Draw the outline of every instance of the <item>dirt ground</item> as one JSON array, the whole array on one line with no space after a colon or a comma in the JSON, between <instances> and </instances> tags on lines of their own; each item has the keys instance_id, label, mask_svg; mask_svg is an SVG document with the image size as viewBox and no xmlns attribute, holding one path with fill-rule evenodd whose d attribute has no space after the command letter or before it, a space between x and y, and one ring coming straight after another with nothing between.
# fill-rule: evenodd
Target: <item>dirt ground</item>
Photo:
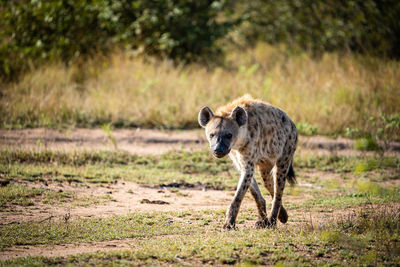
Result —
<instances>
[{"instance_id":1,"label":"dirt ground","mask_svg":"<svg viewBox=\"0 0 400 267\"><path fill-rule=\"evenodd\" d=\"M23 182L25 186L46 188L58 191L73 192L77 197L90 195L94 197L99 197L109 194L113 200L87 206L55 205L48 205L37 202L34 206L26 207L17 206L10 211L0 211L0 225L34 221L57 220L62 219L67 213L71 218L79 216L87 217L98 216L104 217L136 211L168 211L214 209L225 209L229 204L232 198L233 192L229 191L207 190L201 188L189 189L179 189L178 195L169 188L141 186L130 182L118 181L118 183L103 187L89 184L49 182L45 184ZM40 149L65 151L78 150L112 150L117 149L137 154L160 154L173 150L193 151L206 148L207 144L203 132L199 130L187 131L164 131L143 129L123 130L113 130L110 136L100 129L78 129L62 131L43 129L11 130L0 130L0 149ZM134 240L130 239L99 242L45 246L17 246L0 251L0 260L28 256L64 256L73 254L126 249L131 248ZM333 139L321 136L301 137L299 141L302 150L308 150L316 154L324 154L333 153L355 155L364 153L353 149L353 140L343 138ZM313 214L309 213L307 220L326 220L332 213ZM285 196L285 201L293 203L303 201L311 196L299 195L301 196ZM390 147L388 154L400 155L400 142L393 142ZM243 208L252 208L256 213L254 201L248 195L243 204ZM292 210L290 216L300 217L305 215ZM312 185L299 183L299 187L312 187ZM348 213L352 210L341 210L333 212L342 213Z\"/></svg>"}]
</instances>

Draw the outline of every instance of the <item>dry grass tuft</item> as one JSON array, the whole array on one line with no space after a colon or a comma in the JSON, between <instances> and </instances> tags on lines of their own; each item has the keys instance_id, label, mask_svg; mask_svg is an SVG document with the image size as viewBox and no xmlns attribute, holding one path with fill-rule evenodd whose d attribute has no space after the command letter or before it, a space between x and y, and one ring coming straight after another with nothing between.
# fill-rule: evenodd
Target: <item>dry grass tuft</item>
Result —
<instances>
[{"instance_id":1,"label":"dry grass tuft","mask_svg":"<svg viewBox=\"0 0 400 267\"><path fill-rule=\"evenodd\" d=\"M342 133L347 127L366 129L370 128L368 118L380 113L391 114L400 112L400 66L398 62L384 61L350 55L326 54L319 60L312 59L307 55L288 56L277 48L264 45L259 45L249 52L233 52L228 55L229 68L218 68L211 70L198 66L175 66L169 62L151 62L120 52L114 54L108 62L93 61L80 68L74 66L68 68L59 64L49 65L28 74L19 83L8 85L3 89L0 101L0 122L3 128L33 127L42 126L50 127L67 126L97 126L108 122L117 127L132 126L167 128L186 128L197 127L196 117L199 109L205 104L214 108L246 93L262 99L285 110L296 123L307 123L317 127L319 133Z\"/></svg>"}]
</instances>

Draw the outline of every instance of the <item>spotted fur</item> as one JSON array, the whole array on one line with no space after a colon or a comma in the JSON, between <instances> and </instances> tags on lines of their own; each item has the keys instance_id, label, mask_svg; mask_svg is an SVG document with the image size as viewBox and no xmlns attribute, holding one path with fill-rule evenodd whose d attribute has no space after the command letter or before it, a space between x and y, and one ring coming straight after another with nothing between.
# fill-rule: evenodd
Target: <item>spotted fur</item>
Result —
<instances>
[{"instance_id":1,"label":"spotted fur","mask_svg":"<svg viewBox=\"0 0 400 267\"><path fill-rule=\"evenodd\" d=\"M285 112L263 101L253 99L248 94L224 106L218 108L214 114L209 107L204 107L199 114L199 123L204 129L213 154L218 158L228 154L241 174L235 195L227 211L224 229L233 229L240 206L246 192L249 188L258 208L259 218L256 224L257 227L270 227L276 225L277 218L283 223L287 223L288 215L282 204L282 196L286 181L293 185L296 181L292 163L297 144L298 133L295 125ZM268 217L266 210L266 202L261 194L254 176L255 166L259 169L264 185L271 195L272 199L272 207Z\"/></svg>"}]
</instances>

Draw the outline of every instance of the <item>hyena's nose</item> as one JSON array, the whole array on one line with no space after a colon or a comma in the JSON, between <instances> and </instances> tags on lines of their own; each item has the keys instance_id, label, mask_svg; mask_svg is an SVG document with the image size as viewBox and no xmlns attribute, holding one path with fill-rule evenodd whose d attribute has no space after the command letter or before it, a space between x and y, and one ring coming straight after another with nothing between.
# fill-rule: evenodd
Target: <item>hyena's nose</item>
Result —
<instances>
[{"instance_id":1,"label":"hyena's nose","mask_svg":"<svg viewBox=\"0 0 400 267\"><path fill-rule=\"evenodd\" d=\"M223 153L224 151L225 150L221 147L223 146L217 146L214 151L216 153Z\"/></svg>"},{"instance_id":2,"label":"hyena's nose","mask_svg":"<svg viewBox=\"0 0 400 267\"><path fill-rule=\"evenodd\" d=\"M218 146L214 149L213 153L215 156L219 158L224 156L226 155L226 151L222 146Z\"/></svg>"}]
</instances>

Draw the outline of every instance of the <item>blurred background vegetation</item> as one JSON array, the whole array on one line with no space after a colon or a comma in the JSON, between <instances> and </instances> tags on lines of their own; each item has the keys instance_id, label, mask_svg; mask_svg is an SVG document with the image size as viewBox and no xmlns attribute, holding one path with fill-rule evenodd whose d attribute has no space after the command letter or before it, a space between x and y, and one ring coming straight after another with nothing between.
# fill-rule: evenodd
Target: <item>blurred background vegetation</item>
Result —
<instances>
[{"instance_id":1,"label":"blurred background vegetation","mask_svg":"<svg viewBox=\"0 0 400 267\"><path fill-rule=\"evenodd\" d=\"M166 128L195 128L197 109L206 104L214 107L248 92L286 110L295 120L303 133L345 134L349 136L370 134L374 135L390 133L390 138L399 139L400 122L400 2L395 0L336 1L258 0L251 1L237 0L216 1L176 0L155 1L135 0L98 0L10 1L0 0L0 122L2 128L47 127L92 127L109 123L116 128L136 126Z\"/></svg>"}]
</instances>

